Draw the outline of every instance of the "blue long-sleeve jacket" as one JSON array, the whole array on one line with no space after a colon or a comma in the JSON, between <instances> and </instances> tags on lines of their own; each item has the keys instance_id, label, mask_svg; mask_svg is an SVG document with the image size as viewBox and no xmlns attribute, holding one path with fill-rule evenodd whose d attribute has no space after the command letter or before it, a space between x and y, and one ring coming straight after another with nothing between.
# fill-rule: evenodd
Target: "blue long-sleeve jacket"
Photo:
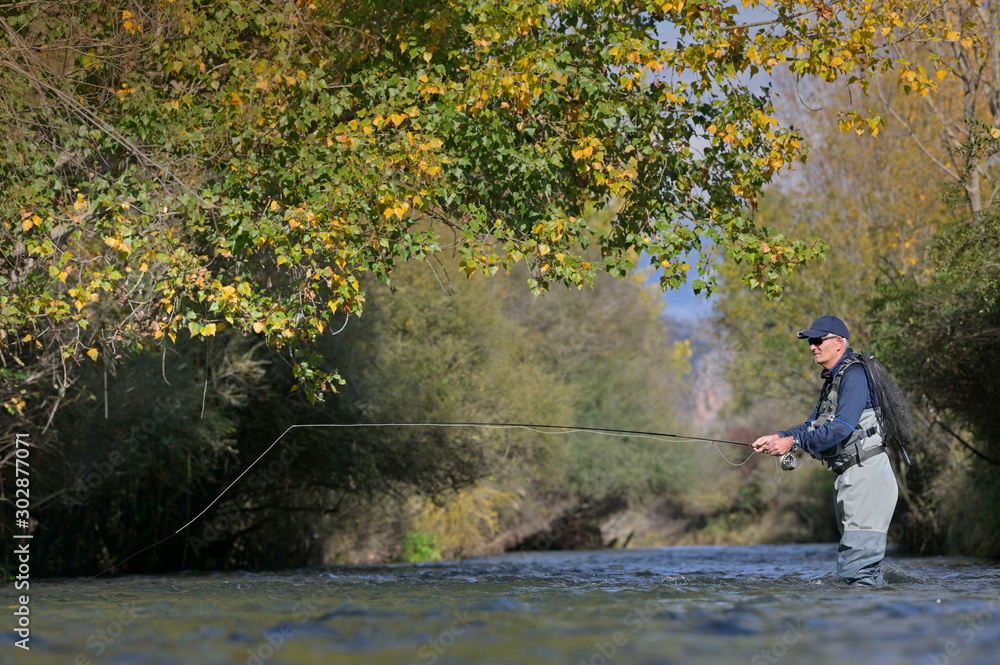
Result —
<instances>
[{"instance_id":1,"label":"blue long-sleeve jacket","mask_svg":"<svg viewBox=\"0 0 1000 665\"><path fill-rule=\"evenodd\" d=\"M806 423L778 433L782 436L797 436L802 449L811 454L817 454L847 440L858 425L862 412L867 408L871 408L877 403L871 393L866 371L862 364L856 363L845 370L840 385L837 409L834 418L816 429L809 431L809 425L818 415L819 401ZM849 347L843 356L831 370L824 370L820 375L825 381L820 402L825 396L842 363L853 351Z\"/></svg>"}]
</instances>

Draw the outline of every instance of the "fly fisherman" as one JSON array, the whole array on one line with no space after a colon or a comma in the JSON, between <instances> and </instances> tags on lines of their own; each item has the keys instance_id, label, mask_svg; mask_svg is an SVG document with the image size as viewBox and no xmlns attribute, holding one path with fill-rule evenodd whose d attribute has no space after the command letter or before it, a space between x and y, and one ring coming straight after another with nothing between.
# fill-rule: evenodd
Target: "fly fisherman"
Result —
<instances>
[{"instance_id":1,"label":"fly fisherman","mask_svg":"<svg viewBox=\"0 0 1000 665\"><path fill-rule=\"evenodd\" d=\"M885 584L881 566L886 546L886 536L897 498L898 489L874 410L878 402L866 370L855 353L847 346L848 328L839 318L827 315L816 320L809 329L797 333L798 338L807 340L815 362L825 368L821 375L824 380L819 402L806 423L778 433L761 436L752 444L755 451L779 456L799 449L826 463L835 474L835 507L841 538L838 553L837 572L846 582L867 585Z\"/></svg>"}]
</instances>

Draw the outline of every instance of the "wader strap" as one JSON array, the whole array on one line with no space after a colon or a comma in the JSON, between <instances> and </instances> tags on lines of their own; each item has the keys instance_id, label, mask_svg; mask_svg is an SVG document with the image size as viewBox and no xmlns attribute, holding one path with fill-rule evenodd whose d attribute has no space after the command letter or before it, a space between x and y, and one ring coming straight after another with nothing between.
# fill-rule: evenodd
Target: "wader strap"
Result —
<instances>
[{"instance_id":1,"label":"wader strap","mask_svg":"<svg viewBox=\"0 0 1000 665\"><path fill-rule=\"evenodd\" d=\"M835 468L830 469L839 477L850 468L878 455L886 452L886 445L880 445L873 448L867 449L863 449L849 461Z\"/></svg>"}]
</instances>

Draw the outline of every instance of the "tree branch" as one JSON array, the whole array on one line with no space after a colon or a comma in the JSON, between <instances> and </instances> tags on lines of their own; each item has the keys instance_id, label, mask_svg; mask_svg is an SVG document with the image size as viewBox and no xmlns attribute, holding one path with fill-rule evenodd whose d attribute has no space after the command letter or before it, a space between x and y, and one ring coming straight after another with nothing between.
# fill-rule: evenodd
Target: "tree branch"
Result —
<instances>
[{"instance_id":1,"label":"tree branch","mask_svg":"<svg viewBox=\"0 0 1000 665\"><path fill-rule=\"evenodd\" d=\"M989 463L995 466L1000 466L1000 461L995 460L974 448L974 447L963 439L939 419L935 419L935 423L937 424L949 434L953 437L963 446L980 458Z\"/></svg>"}]
</instances>

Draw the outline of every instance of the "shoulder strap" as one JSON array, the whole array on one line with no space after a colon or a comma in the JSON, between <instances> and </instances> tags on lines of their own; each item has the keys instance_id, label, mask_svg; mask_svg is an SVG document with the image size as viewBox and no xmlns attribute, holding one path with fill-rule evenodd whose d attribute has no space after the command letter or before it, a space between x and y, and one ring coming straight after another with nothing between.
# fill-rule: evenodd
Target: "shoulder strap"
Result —
<instances>
[{"instance_id":1,"label":"shoulder strap","mask_svg":"<svg viewBox=\"0 0 1000 665\"><path fill-rule=\"evenodd\" d=\"M821 398L828 397L832 391L839 397L839 390L842 377L847 368L858 363L862 363L861 358L855 352L846 356L841 361L837 373L825 384Z\"/></svg>"}]
</instances>

